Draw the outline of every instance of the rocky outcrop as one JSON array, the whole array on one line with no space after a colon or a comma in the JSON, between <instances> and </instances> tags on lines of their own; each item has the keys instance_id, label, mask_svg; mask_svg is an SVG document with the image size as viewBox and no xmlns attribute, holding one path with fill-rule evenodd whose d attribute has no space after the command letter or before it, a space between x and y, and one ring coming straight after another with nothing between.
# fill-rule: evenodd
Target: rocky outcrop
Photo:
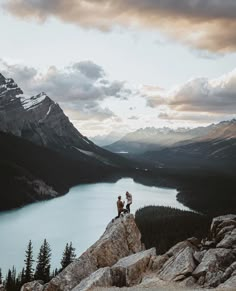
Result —
<instances>
[{"instance_id":1,"label":"rocky outcrop","mask_svg":"<svg viewBox=\"0 0 236 291\"><path fill-rule=\"evenodd\" d=\"M215 218L212 223L209 238L201 241L195 238L191 238L172 247L169 251L162 255L157 256L155 249L143 250L140 238L140 233L136 226L133 215L125 215L124 217L116 220L109 224L105 232L99 240L83 254L80 258L70 265L60 274L43 287L43 291L65 291L69 290L78 291L101 290L108 287L108 291L115 287L127 287L127 290L145 290L149 289L156 290L175 290L187 288L194 288L194 290L210 288L216 290L235 290L236 286L236 252L234 236L236 227L236 215L228 215ZM41 291L41 289L36 289L36 285L30 289L22 289L22 291L31 290ZM28 286L34 286L25 284L24 288ZM37 288L42 288L39 284Z\"/></svg>"},{"instance_id":2,"label":"rocky outcrop","mask_svg":"<svg viewBox=\"0 0 236 291\"><path fill-rule=\"evenodd\" d=\"M159 273L159 275L160 279L164 280L173 281L178 281L186 278L185 277L185 276L191 273L192 273L196 266L193 256L194 250L194 248L190 246L186 246L188 247L182 249L170 258L162 267Z\"/></svg>"},{"instance_id":3,"label":"rocky outcrop","mask_svg":"<svg viewBox=\"0 0 236 291\"><path fill-rule=\"evenodd\" d=\"M110 269L109 267L107 267L99 269L93 273L88 277L82 280L79 285L72 289L72 291L82 291L89 290L95 287L109 287L113 285L113 282Z\"/></svg>"},{"instance_id":4,"label":"rocky outcrop","mask_svg":"<svg viewBox=\"0 0 236 291\"><path fill-rule=\"evenodd\" d=\"M142 277L143 274L149 269L149 265L151 257L156 255L156 251L154 247L152 249L140 252L130 256L120 259L115 265L111 267L111 272L112 282L113 286L117 286L120 287L137 285L141 281Z\"/></svg>"},{"instance_id":5,"label":"rocky outcrop","mask_svg":"<svg viewBox=\"0 0 236 291\"><path fill-rule=\"evenodd\" d=\"M206 239L199 243L196 239L194 240L193 238L178 244L172 248L164 255L160 256L153 260L153 270L155 270L158 278L167 281L175 281L185 283L186 286L193 285L204 288L211 288L219 286L227 286L232 287L235 281L236 265L236 251L234 238L236 227L236 215L226 215L213 219L210 232L210 240Z\"/></svg>"},{"instance_id":6,"label":"rocky outcrop","mask_svg":"<svg viewBox=\"0 0 236 291\"><path fill-rule=\"evenodd\" d=\"M151 249L134 254L121 259L114 265L112 267L108 267L97 270L88 277L81 281L81 283L74 288L73 291L85 291L89 290L94 287L112 287L110 286L124 287L128 286L128 287L136 285L140 283L142 279L142 275L148 270L150 270L150 261L151 257L156 255L155 247Z\"/></svg>"},{"instance_id":7,"label":"rocky outcrop","mask_svg":"<svg viewBox=\"0 0 236 291\"><path fill-rule=\"evenodd\" d=\"M64 291L71 290L75 287L85 278L100 268L113 266L118 260L129 255L142 251L141 235L135 223L133 215L126 215L122 218L110 223L101 238L92 246L75 261L71 264L56 277L50 281L45 290L50 291Z\"/></svg>"}]
</instances>

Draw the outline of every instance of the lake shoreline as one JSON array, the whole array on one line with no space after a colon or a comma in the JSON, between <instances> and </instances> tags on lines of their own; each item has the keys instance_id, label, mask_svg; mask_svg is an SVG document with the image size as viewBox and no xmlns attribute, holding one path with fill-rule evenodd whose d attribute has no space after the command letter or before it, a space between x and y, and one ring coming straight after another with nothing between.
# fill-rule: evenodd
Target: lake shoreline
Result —
<instances>
[{"instance_id":1,"label":"lake shoreline","mask_svg":"<svg viewBox=\"0 0 236 291\"><path fill-rule=\"evenodd\" d=\"M229 176L228 174L213 172L207 169L170 169L165 168L156 170L148 169L138 169L132 170L122 169L118 169L108 175L98 178L78 179L78 182L70 183L64 183L67 184L66 188L60 188L59 195L55 198L64 196L68 194L71 188L81 185L87 185L97 183L114 183L123 178L132 178L136 182L142 185L159 187L169 189L177 189L177 195L176 200L192 210L214 216L228 213L230 212L235 213L234 206L236 202L234 196L235 188L234 177ZM41 201L45 201L54 199L52 196L37 200L25 203L18 207L18 206L9 208L1 209L0 213L11 210L19 209L27 205ZM223 191L226 198L222 208L222 193ZM212 202L215 207L210 207ZM222 189L222 184L226 190Z\"/></svg>"},{"instance_id":2,"label":"lake shoreline","mask_svg":"<svg viewBox=\"0 0 236 291\"><path fill-rule=\"evenodd\" d=\"M45 237L51 245L54 259L53 267L59 267L58 261L66 244L72 241L74 246L76 247L77 255L84 251L101 236L105 227L117 214L116 203L118 195L122 195L123 200L127 189L133 194L134 201L131 207L131 212L134 213L140 208L150 205L162 205L182 209L187 209L176 200L177 191L174 189L167 189L145 186L134 181L133 178L123 178L115 183L103 183L85 184L77 186L71 188L68 194L57 198L28 205L19 209L2 212L0 214L0 231L3 238L0 243L0 249L5 250L1 255L1 267L5 269L10 268L17 263L17 272L23 266L24 254L28 242L31 238L36 255L40 245ZM16 239L9 241L8 236L11 235Z\"/></svg>"}]
</instances>

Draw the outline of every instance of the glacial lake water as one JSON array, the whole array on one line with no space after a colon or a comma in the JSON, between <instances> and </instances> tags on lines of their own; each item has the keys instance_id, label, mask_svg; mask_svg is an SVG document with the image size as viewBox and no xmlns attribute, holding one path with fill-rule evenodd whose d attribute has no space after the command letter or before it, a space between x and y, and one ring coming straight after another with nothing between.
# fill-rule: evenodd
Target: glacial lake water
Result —
<instances>
[{"instance_id":1,"label":"glacial lake water","mask_svg":"<svg viewBox=\"0 0 236 291\"><path fill-rule=\"evenodd\" d=\"M20 209L3 212L0 213L0 267L4 273L14 265L18 273L24 265L24 258L25 250L29 240L32 240L34 252L34 259L36 259L40 247L45 237L50 244L52 251L52 268L60 267L60 260L66 243L71 241L76 249L76 254L79 255L97 240L101 236L110 220L117 215L116 203L118 195L121 195L124 200L127 189L133 196L133 203L131 207L132 214L139 208L149 205L156 205L169 206L181 209L188 209L176 200L177 191L174 189L170 189L145 186L137 183L129 178L124 178L114 183L101 183L81 185L71 188L67 195L47 201L35 203L24 207Z\"/></svg>"}]
</instances>

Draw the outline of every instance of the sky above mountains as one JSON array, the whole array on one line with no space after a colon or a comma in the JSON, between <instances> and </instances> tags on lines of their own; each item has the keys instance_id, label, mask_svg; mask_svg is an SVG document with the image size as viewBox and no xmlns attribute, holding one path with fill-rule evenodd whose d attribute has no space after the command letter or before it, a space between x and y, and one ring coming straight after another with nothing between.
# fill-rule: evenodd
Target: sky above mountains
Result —
<instances>
[{"instance_id":1,"label":"sky above mountains","mask_svg":"<svg viewBox=\"0 0 236 291\"><path fill-rule=\"evenodd\" d=\"M35 95L44 90L53 100L59 103L75 125L84 134L90 136L108 133L115 130L124 132L147 126L161 127L166 126L174 127L203 125L235 117L236 103L236 2L232 0L149 0L143 1L135 0L59 0L55 1L39 0L0 0L0 33L1 37L0 56L0 72L6 77L13 77L26 95Z\"/></svg>"}]
</instances>

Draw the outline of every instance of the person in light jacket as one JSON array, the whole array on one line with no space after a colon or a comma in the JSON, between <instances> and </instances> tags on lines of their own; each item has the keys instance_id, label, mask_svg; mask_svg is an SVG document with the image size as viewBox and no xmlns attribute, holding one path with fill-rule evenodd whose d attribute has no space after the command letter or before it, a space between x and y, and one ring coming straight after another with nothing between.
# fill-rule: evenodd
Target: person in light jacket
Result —
<instances>
[{"instance_id":1,"label":"person in light jacket","mask_svg":"<svg viewBox=\"0 0 236 291\"><path fill-rule=\"evenodd\" d=\"M130 206L132 203L132 194L127 191L126 193L126 197L127 201L126 206L127 212L130 213Z\"/></svg>"}]
</instances>

